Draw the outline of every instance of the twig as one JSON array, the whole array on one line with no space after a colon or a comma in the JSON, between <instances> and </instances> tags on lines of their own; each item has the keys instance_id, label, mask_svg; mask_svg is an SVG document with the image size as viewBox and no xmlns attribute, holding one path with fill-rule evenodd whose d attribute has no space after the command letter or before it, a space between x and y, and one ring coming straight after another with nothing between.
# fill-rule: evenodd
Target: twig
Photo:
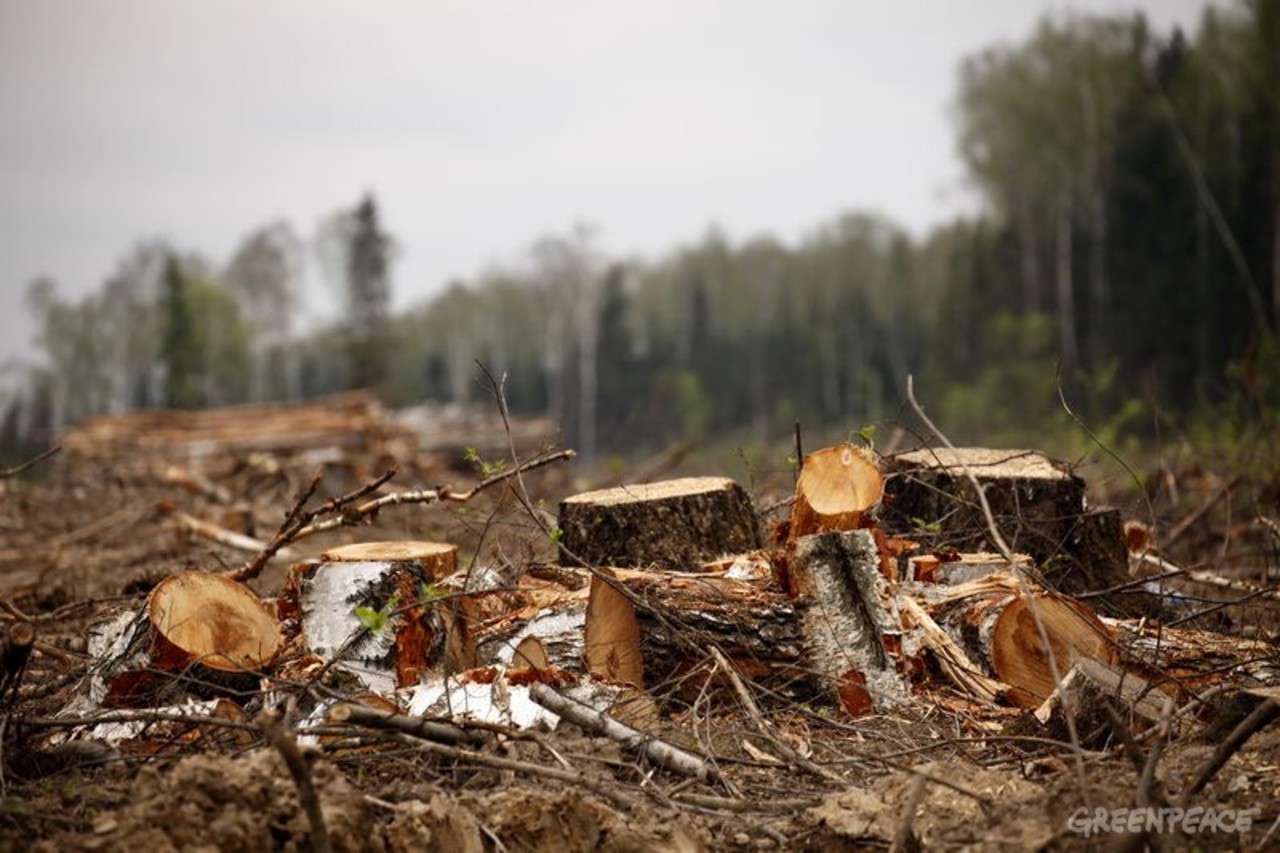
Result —
<instances>
[{"instance_id":1,"label":"twig","mask_svg":"<svg viewBox=\"0 0 1280 853\"><path fill-rule=\"evenodd\" d=\"M250 552L257 554L266 550L271 545L254 538L177 510L168 510L169 516L179 528L216 543L233 549ZM287 547L286 547L277 549L273 556L289 559L293 556Z\"/></svg>"},{"instance_id":2,"label":"twig","mask_svg":"<svg viewBox=\"0 0 1280 853\"><path fill-rule=\"evenodd\" d=\"M297 788L300 802L310 824L310 846L313 853L330 853L332 848L320 802L311 775L311 763L316 753L303 754L293 737L286 731L279 716L272 712L262 712L256 721L266 738L281 755Z\"/></svg>"},{"instance_id":3,"label":"twig","mask_svg":"<svg viewBox=\"0 0 1280 853\"><path fill-rule=\"evenodd\" d=\"M1275 596L1276 587L1256 591L1252 593L1208 607L1194 613L1166 623L1165 627L1171 628L1245 602L1258 598L1271 598Z\"/></svg>"},{"instance_id":4,"label":"twig","mask_svg":"<svg viewBox=\"0 0 1280 853\"><path fill-rule=\"evenodd\" d=\"M419 739L451 744L479 744L485 740L484 736L474 732L470 732L455 725L422 719L394 712L383 711L355 703L343 703L332 708L328 714L329 721L335 723L345 723L409 735Z\"/></svg>"},{"instance_id":5,"label":"twig","mask_svg":"<svg viewBox=\"0 0 1280 853\"><path fill-rule=\"evenodd\" d=\"M323 475L318 471L312 478L307 488L298 495L277 532L269 544L253 559L238 570L226 574L235 581L246 581L257 577L275 553L282 549L291 541L289 537L300 527L306 523L303 519L305 505L317 489Z\"/></svg>"},{"instance_id":6,"label":"twig","mask_svg":"<svg viewBox=\"0 0 1280 853\"><path fill-rule=\"evenodd\" d=\"M597 781L588 778L581 773L510 759L502 758L429 740L414 738L413 742L419 749L459 761L464 761L495 769L519 772L549 778L583 787L610 800L616 805L629 809L634 806L634 802L623 794L600 787ZM407 740L411 735L398 735Z\"/></svg>"},{"instance_id":7,"label":"twig","mask_svg":"<svg viewBox=\"0 0 1280 853\"><path fill-rule=\"evenodd\" d=\"M718 647L712 646L711 654L720 670L725 673L760 735L767 740L774 750L790 761L811 774L828 781L844 784L846 780L840 775L805 758L770 732L760 710L733 665L725 656Z\"/></svg>"},{"instance_id":8,"label":"twig","mask_svg":"<svg viewBox=\"0 0 1280 853\"><path fill-rule=\"evenodd\" d=\"M1237 725L1196 774L1193 781L1183 792L1180 798L1180 805L1185 807L1191 798L1202 790L1227 761L1256 733L1280 716L1280 703L1273 698L1267 698L1247 717Z\"/></svg>"},{"instance_id":9,"label":"twig","mask_svg":"<svg viewBox=\"0 0 1280 853\"><path fill-rule=\"evenodd\" d=\"M801 422L796 420L794 427L795 464L793 470L793 477L796 485L798 486L799 477L803 463L803 451Z\"/></svg>"},{"instance_id":10,"label":"twig","mask_svg":"<svg viewBox=\"0 0 1280 853\"><path fill-rule=\"evenodd\" d=\"M1004 539L997 526L984 490L969 466L960 455L952 443L928 417L914 396L913 377L910 373L907 377L907 396L908 402L921 420L946 447L954 452L963 471L976 493L994 545L1001 555L1012 565L1015 561L1013 551Z\"/></svg>"},{"instance_id":11,"label":"twig","mask_svg":"<svg viewBox=\"0 0 1280 853\"><path fill-rule=\"evenodd\" d=\"M1240 475L1236 475L1218 488L1210 498L1185 516L1170 532L1161 545L1166 548L1170 546L1177 541L1192 527L1199 521L1229 493L1240 481Z\"/></svg>"},{"instance_id":12,"label":"twig","mask_svg":"<svg viewBox=\"0 0 1280 853\"><path fill-rule=\"evenodd\" d=\"M1154 576L1141 578L1102 590L1080 593L1073 596L1078 600L1086 600L1126 591L1137 587L1186 574L1188 570L1182 569L1176 569Z\"/></svg>"},{"instance_id":13,"label":"twig","mask_svg":"<svg viewBox=\"0 0 1280 853\"><path fill-rule=\"evenodd\" d=\"M689 793L679 793L671 797L672 803L685 804L705 809L738 813L755 812L775 813L780 812L793 812L815 807L821 803L821 798L773 799L765 801L755 801Z\"/></svg>"},{"instance_id":14,"label":"twig","mask_svg":"<svg viewBox=\"0 0 1280 853\"><path fill-rule=\"evenodd\" d=\"M1135 801L1138 807L1150 806L1152 787L1155 782L1155 773L1163 751L1171 732L1171 723L1175 706L1174 697L1166 695L1164 701L1160 719L1156 727L1157 736L1155 742L1151 747L1141 773Z\"/></svg>"},{"instance_id":15,"label":"twig","mask_svg":"<svg viewBox=\"0 0 1280 853\"><path fill-rule=\"evenodd\" d=\"M561 694L544 684L536 683L530 686L529 696L538 704L588 731L606 736L640 753L650 760L670 770L705 781L721 779L719 771L703 759L670 744L643 733L614 719L603 712Z\"/></svg>"},{"instance_id":16,"label":"twig","mask_svg":"<svg viewBox=\"0 0 1280 853\"><path fill-rule=\"evenodd\" d=\"M61 445L54 445L36 456L18 465L0 470L0 479L16 476L37 464L51 457L61 451Z\"/></svg>"}]
</instances>

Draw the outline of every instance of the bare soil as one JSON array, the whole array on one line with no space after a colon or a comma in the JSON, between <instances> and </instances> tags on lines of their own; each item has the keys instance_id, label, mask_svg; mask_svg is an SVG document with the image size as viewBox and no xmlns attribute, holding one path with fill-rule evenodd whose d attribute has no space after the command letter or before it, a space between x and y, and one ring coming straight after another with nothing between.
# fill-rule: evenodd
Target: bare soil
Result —
<instances>
[{"instance_id":1,"label":"bare soil","mask_svg":"<svg viewBox=\"0 0 1280 853\"><path fill-rule=\"evenodd\" d=\"M385 737L321 744L310 764L334 850L584 851L831 850L897 849L1084 850L1121 842L1124 834L1083 835L1081 820L1135 805L1141 769L1112 736L1084 749L1046 730L1024 711L978 705L938 682L897 714L850 719L819 705L770 710L767 731L757 731L730 693L708 692L692 704L664 703L665 685L653 689L662 711L659 734L713 761L724 782L694 783L647 764L611 740L586 736L568 724L553 733L494 735L480 751L528 765L575 770L587 781L579 785L425 752L404 739ZM231 569L253 556L180 531L167 511L176 508L268 540L312 469L303 460L231 460L212 476L234 499L228 504L167 481L150 465L57 458L0 484L0 619L33 621L39 640L21 687L4 716L0 848L20 851L312 850L311 831L290 772L252 726L161 728L113 749L51 748L47 722L82 689L86 630L93 620L139 605L153 586L174 571ZM300 557L341 542L382 537L454 541L483 563L516 567L555 558L555 548L531 517L582 486L559 468L525 477L530 507L512 489L496 489L461 507L406 505L385 510L373 527L347 529L298 543ZM1176 849L1251 849L1280 845L1280 725L1255 735L1188 805L1206 809L1250 810L1252 828L1243 832L1166 832L1130 841ZM1148 796L1174 801L1231 727L1224 706L1199 718L1163 746ZM329 463L323 488L336 495L377 473L376 461ZM391 483L396 490L476 480L468 471L417 466ZM279 593L288 561L276 561L252 585L264 597ZM1248 565L1265 574L1277 568L1263 530ZM780 740L826 775L779 755L769 739ZM1253 621L1248 633L1275 646L1276 635ZM1159 739L1149 732L1135 758L1145 760ZM1215 536L1196 529L1185 539L1217 546ZM1220 618L1213 627L1230 632L1242 626ZM1202 528L1221 523L1206 513Z\"/></svg>"}]
</instances>

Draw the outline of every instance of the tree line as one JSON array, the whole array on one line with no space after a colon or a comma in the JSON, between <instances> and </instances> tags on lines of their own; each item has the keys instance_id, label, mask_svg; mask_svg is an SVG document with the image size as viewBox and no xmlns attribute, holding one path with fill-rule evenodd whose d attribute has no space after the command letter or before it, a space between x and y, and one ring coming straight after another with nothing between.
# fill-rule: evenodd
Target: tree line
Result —
<instances>
[{"instance_id":1,"label":"tree line","mask_svg":"<svg viewBox=\"0 0 1280 853\"><path fill-rule=\"evenodd\" d=\"M376 387L392 403L484 400L475 362L507 374L508 401L516 412L550 413L585 456L716 436L777 440L797 422L854 426L898 413L909 373L928 386L936 414L962 439L981 440L1048 427L1061 415L1057 389L1091 420L1141 430L1151 409L1182 416L1233 410L1273 423L1279 411L1276 332L1280 325L1280 0L1242 0L1226 8L1208 7L1193 35L1156 33L1142 16L1049 16L1021 43L993 46L964 60L955 105L958 150L984 207L916 239L885 217L863 211L838 215L790 245L767 235L735 242L714 228L658 258L610 258L586 226L540 240L517 260L460 282L405 312L390 312L395 245L371 196L327 219L314 243L324 269L346 296L342 321L318 331L294 328L305 243L283 222L253 231L223 266L155 242L133 248L97 293L67 301L47 279L27 291L45 359L6 410L7 438L33 440L93 412L307 397L351 387Z\"/></svg>"}]
</instances>

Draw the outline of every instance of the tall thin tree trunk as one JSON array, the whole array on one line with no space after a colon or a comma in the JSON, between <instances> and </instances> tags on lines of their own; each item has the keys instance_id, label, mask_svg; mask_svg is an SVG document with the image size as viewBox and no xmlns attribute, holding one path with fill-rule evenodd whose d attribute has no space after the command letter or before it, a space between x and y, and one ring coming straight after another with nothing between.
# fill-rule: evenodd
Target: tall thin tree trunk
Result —
<instances>
[{"instance_id":1,"label":"tall thin tree trunk","mask_svg":"<svg viewBox=\"0 0 1280 853\"><path fill-rule=\"evenodd\" d=\"M1072 377L1079 362L1076 331L1072 261L1072 226L1070 205L1064 201L1060 206L1057 219L1056 238L1056 257L1055 272L1060 346L1065 376Z\"/></svg>"}]
</instances>

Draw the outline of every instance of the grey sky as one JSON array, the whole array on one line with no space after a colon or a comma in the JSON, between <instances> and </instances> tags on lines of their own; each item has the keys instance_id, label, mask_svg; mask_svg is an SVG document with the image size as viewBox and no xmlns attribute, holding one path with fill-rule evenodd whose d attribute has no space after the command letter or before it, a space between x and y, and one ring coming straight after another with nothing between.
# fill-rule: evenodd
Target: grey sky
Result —
<instances>
[{"instance_id":1,"label":"grey sky","mask_svg":"<svg viewBox=\"0 0 1280 853\"><path fill-rule=\"evenodd\" d=\"M474 275L488 263L516 256L536 238L584 220L599 226L602 247L614 253L655 255L718 224L735 238L766 231L790 240L845 209L876 209L920 234L965 206L949 111L959 59L995 41L1024 38L1041 14L1067 5L1023 0L809 0L805 2L666 0L479 0L410 2L301 0L0 0L0 360L21 350L30 332L21 297L32 277L50 274L67 294L98 288L120 257L137 241L158 236L222 263L247 231L283 217L308 239L323 216L373 190L403 251L394 279L398 306L426 298L449 279ZM1176 20L1193 29L1204 0L1079 0L1073 9L1106 12L1141 8L1161 30ZM308 313L323 314L328 300L316 295Z\"/></svg>"}]
</instances>

